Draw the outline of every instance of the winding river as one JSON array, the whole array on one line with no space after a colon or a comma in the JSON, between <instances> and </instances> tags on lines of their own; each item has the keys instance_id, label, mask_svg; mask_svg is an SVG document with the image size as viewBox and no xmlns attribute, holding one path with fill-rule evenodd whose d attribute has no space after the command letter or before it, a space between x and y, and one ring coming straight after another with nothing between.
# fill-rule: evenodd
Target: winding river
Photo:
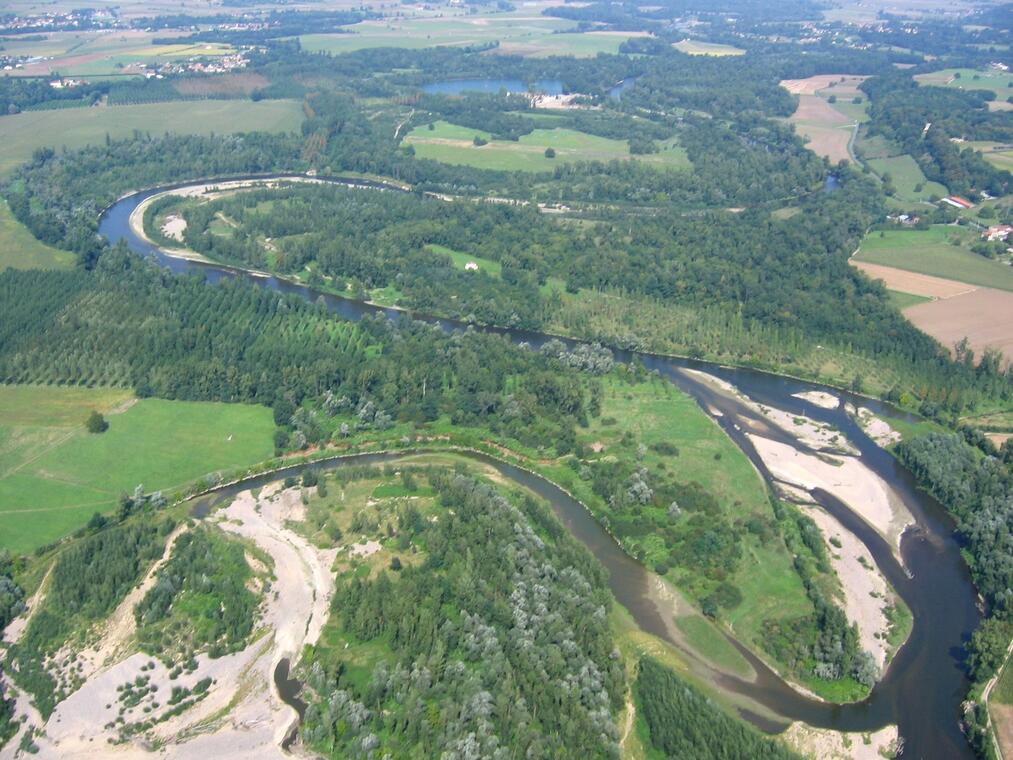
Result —
<instances>
[{"instance_id":1,"label":"winding river","mask_svg":"<svg viewBox=\"0 0 1013 760\"><path fill-rule=\"evenodd\" d=\"M764 434L807 452L805 446L773 427L751 407L684 372L696 368L731 383L755 401L831 424L843 432L858 448L863 462L893 487L915 518L916 526L905 533L900 546L903 568L885 539L833 496L818 491L813 494L819 503L867 546L886 578L907 603L915 617L913 631L868 699L856 704L832 705L799 694L749 651L741 650L758 675L754 682L716 674L722 685L784 718L842 731L869 731L895 722L906 742L904 757L946 760L973 757L959 729L960 705L969 685L962 665L962 647L979 621L974 588L953 533L953 523L937 501L917 489L912 477L892 456L876 445L842 409L827 410L793 396L803 391L824 390L876 412L899 413L885 404L800 380L744 369L728 368L704 362L616 350L617 361L641 361L691 395L704 409L721 412L714 418L769 481L773 479L743 431L751 426L765 428ZM625 553L580 504L548 480L503 462L476 454L476 458L548 500L563 523L609 570L612 593L644 630L671 641L663 614L647 590L651 574ZM175 273L199 273L212 283L227 277L243 277L263 287L315 301L322 298L330 311L353 321L367 314L398 315L402 312L324 294L280 278L256 275L228 267L171 257L132 231L129 216L144 200L168 188L156 188L125 197L104 212L98 231L112 243L123 239L136 253L153 258ZM203 510L239 492L291 474L285 470L227 486L202 500L197 509ZM337 467L352 463L377 463L404 457L404 452L336 458L314 466ZM513 340L538 346L550 338L540 333L488 328ZM785 724L744 709L743 715L765 730L776 731ZM449 331L464 328L460 322L412 314ZM363 186L360 179L344 183ZM289 468L294 474L306 465Z\"/></svg>"}]
</instances>

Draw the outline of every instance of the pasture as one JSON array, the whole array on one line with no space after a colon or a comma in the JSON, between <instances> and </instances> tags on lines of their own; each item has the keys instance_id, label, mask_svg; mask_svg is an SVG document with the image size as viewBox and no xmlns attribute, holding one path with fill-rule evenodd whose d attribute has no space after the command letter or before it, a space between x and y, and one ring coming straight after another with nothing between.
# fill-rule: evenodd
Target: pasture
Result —
<instances>
[{"instance_id":1,"label":"pasture","mask_svg":"<svg viewBox=\"0 0 1013 760\"><path fill-rule=\"evenodd\" d=\"M693 40L687 38L673 44L673 47L680 51L689 55L702 55L722 57L725 56L736 56L745 54L745 50L729 45Z\"/></svg>"},{"instance_id":2,"label":"pasture","mask_svg":"<svg viewBox=\"0 0 1013 760\"><path fill-rule=\"evenodd\" d=\"M481 14L451 17L390 18L364 21L347 27L348 32L343 34L309 34L298 38L307 51L337 54L378 47L423 48L442 46L466 46L500 42L497 51L505 54L541 57L552 55L568 55L576 57L592 57L600 53L616 53L623 41L643 33L633 32L605 32L567 33L576 26L572 21L540 16L529 11L506 14Z\"/></svg>"},{"instance_id":3,"label":"pasture","mask_svg":"<svg viewBox=\"0 0 1013 760\"><path fill-rule=\"evenodd\" d=\"M0 199L0 271L7 268L24 269L52 269L70 267L73 263L75 255L48 246L37 239L19 222L14 218L5 200Z\"/></svg>"},{"instance_id":4,"label":"pasture","mask_svg":"<svg viewBox=\"0 0 1013 760\"><path fill-rule=\"evenodd\" d=\"M603 161L636 159L663 168L681 169L691 167L683 149L674 141L665 141L659 153L633 156L626 141L600 137L565 128L537 129L515 141L494 140L489 133L440 121L430 130L426 125L413 129L405 139L405 144L412 146L417 156L455 165L465 165L483 169L514 171L547 172L562 162L597 160ZM546 158L545 151L550 147L556 152L555 158ZM487 142L480 146L473 143L476 137Z\"/></svg>"},{"instance_id":5,"label":"pasture","mask_svg":"<svg viewBox=\"0 0 1013 760\"><path fill-rule=\"evenodd\" d=\"M120 494L143 484L146 491L176 488L214 472L246 467L273 456L273 421L270 410L261 406L148 399L136 401L128 390L33 386L0 386L0 548L27 553L82 526L94 512L109 512L115 509ZM110 427L102 434L89 434L83 423L92 410L105 414Z\"/></svg>"},{"instance_id":6,"label":"pasture","mask_svg":"<svg viewBox=\"0 0 1013 760\"><path fill-rule=\"evenodd\" d=\"M965 90L987 90L993 92L997 98L989 107L993 109L1001 108L1013 94L1013 73L987 69L978 70L965 68L952 68L924 74L919 74L914 77L916 81L923 85L934 86Z\"/></svg>"},{"instance_id":7,"label":"pasture","mask_svg":"<svg viewBox=\"0 0 1013 760\"><path fill-rule=\"evenodd\" d=\"M912 156L905 154L884 158L871 158L866 161L871 169L882 178L888 175L896 191L896 196L899 200L912 203L922 201L927 201L932 197L944 197L947 193L947 189L941 184L927 180L920 167Z\"/></svg>"},{"instance_id":8,"label":"pasture","mask_svg":"<svg viewBox=\"0 0 1013 760\"><path fill-rule=\"evenodd\" d=\"M235 52L230 46L213 43L154 45L155 34L141 31L114 30L108 31L57 32L46 35L44 40L20 40L4 43L5 54L33 56L33 60L20 69L5 73L17 76L48 76L56 72L63 76L96 78L138 76L146 64L158 64L197 57L216 57Z\"/></svg>"},{"instance_id":9,"label":"pasture","mask_svg":"<svg viewBox=\"0 0 1013 760\"><path fill-rule=\"evenodd\" d=\"M1013 144L1007 144L992 142L977 141L966 143L982 153L983 159L1000 169L1013 172Z\"/></svg>"},{"instance_id":10,"label":"pasture","mask_svg":"<svg viewBox=\"0 0 1013 760\"><path fill-rule=\"evenodd\" d=\"M25 112L0 119L0 177L6 175L18 165L28 160L36 148L45 147L73 149L100 143L107 137L122 138L131 136L135 130L160 134L167 132L199 134L242 132L254 129L273 132L297 130L303 118L300 102L292 100L265 100L257 102L234 100L208 100L182 104L173 102L109 107L102 106Z\"/></svg>"},{"instance_id":11,"label":"pasture","mask_svg":"<svg viewBox=\"0 0 1013 760\"><path fill-rule=\"evenodd\" d=\"M971 252L968 245L977 240L976 235L961 228L937 225L925 230L890 230L872 233L866 237L855 257L856 261L872 263L969 284L1013 292L1013 268Z\"/></svg>"}]
</instances>

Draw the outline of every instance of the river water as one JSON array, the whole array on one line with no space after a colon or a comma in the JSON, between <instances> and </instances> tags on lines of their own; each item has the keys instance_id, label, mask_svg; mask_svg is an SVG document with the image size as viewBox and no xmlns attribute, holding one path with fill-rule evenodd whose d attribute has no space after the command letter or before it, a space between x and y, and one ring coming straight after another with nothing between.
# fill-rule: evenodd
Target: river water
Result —
<instances>
[{"instance_id":1,"label":"river water","mask_svg":"<svg viewBox=\"0 0 1013 760\"><path fill-rule=\"evenodd\" d=\"M954 536L952 522L938 502L917 489L911 475L890 455L875 444L841 408L829 411L793 396L804 391L825 390L874 412L899 413L885 404L807 382L751 370L729 368L703 362L619 350L614 352L619 362L638 361L672 381L706 408L719 410L716 420L770 482L771 477L743 431L751 422L767 428L769 436L804 450L798 441L773 429L750 407L687 374L684 369L699 369L731 383L755 401L837 426L858 448L864 463L893 487L915 518L916 526L904 534L900 548L905 568L900 566L886 541L844 505L828 494L814 493L821 505L864 542L888 580L909 606L914 616L913 631L868 699L856 704L830 705L797 693L746 649L741 650L759 676L751 683L729 676L717 676L722 685L757 702L786 719L843 731L868 731L896 722L906 743L905 757L945 760L972 757L959 728L960 705L969 685L963 668L962 647L978 623L976 593ZM648 593L649 572L625 553L579 503L548 481L504 463L476 456L549 501L562 522L609 570L612 593L644 630L667 639L669 635L661 611ZM125 197L104 212L98 231L112 243L123 240L137 253L154 258L175 273L199 273L213 283L225 277L243 277L262 287L326 303L328 310L352 321L377 312L392 317L404 313L333 296L274 277L256 276L236 269L172 258L133 233L128 223L132 210L162 188ZM288 472L255 477L204 498L195 507L199 513L243 490L299 472L304 466L295 466ZM517 341L539 346L550 337L539 333L487 328ZM339 457L324 466L390 461L404 454ZM412 314L449 331L466 327L459 322ZM742 715L768 731L783 726L745 710Z\"/></svg>"}]
</instances>

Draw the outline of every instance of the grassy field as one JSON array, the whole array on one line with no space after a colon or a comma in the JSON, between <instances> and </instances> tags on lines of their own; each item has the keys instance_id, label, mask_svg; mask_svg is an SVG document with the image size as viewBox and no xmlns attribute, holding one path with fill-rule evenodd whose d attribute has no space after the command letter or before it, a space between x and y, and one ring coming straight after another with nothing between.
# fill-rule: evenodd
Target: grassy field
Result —
<instances>
[{"instance_id":1,"label":"grassy field","mask_svg":"<svg viewBox=\"0 0 1013 760\"><path fill-rule=\"evenodd\" d=\"M987 90L996 94L996 101L1005 101L1013 95L1013 73L989 70L979 70L964 68L951 68L929 73L916 75L915 78L920 84L966 90Z\"/></svg>"},{"instance_id":2,"label":"grassy field","mask_svg":"<svg viewBox=\"0 0 1013 760\"><path fill-rule=\"evenodd\" d=\"M855 258L858 260L954 280L974 285L1013 291L1013 268L985 258L970 251L968 245L976 239L975 235L959 228L938 225L926 230L889 230L882 233L874 231L867 236ZM950 239L957 239L961 244L953 245Z\"/></svg>"},{"instance_id":3,"label":"grassy field","mask_svg":"<svg viewBox=\"0 0 1013 760\"><path fill-rule=\"evenodd\" d=\"M593 444L604 445L604 455L617 446L623 434L629 432L648 448L642 463L649 471L664 467L680 481L701 483L733 519L753 515L771 519L772 515L764 485L746 457L698 406L691 398L675 390L666 381L654 381L637 385L606 380L601 417L593 421L588 429L577 433L579 442L589 447ZM743 541L744 557L732 581L741 589L744 599L742 604L722 615L744 641L756 645L764 619L788 619L808 614L810 606L784 545L779 541L764 544L750 538ZM679 453L675 457L659 454L649 447L663 442L677 447ZM648 566L655 562L653 536L646 536L643 542ZM691 580L676 569L668 577L684 589ZM610 419L617 420L615 425L602 424Z\"/></svg>"},{"instance_id":4,"label":"grassy field","mask_svg":"<svg viewBox=\"0 0 1013 760\"><path fill-rule=\"evenodd\" d=\"M916 161L909 155L906 154L887 158L868 159L867 163L881 178L888 173L896 190L896 197L900 200L909 202L928 201L931 196L942 197L947 194L947 189L941 184L928 181Z\"/></svg>"},{"instance_id":5,"label":"grassy field","mask_svg":"<svg viewBox=\"0 0 1013 760\"><path fill-rule=\"evenodd\" d=\"M456 165L466 165L484 169L539 172L550 171L560 163L587 160L622 160L634 158L657 166L671 168L689 168L690 164L684 150L676 143L670 141L656 154L631 156L628 141L603 138L568 129L537 129L517 141L493 140L489 133L440 121L430 131L425 125L413 129L404 142L413 146L417 156ZM549 146L555 150L556 158L548 158L543 154ZM484 145L476 146L473 141L475 136L488 142Z\"/></svg>"},{"instance_id":6,"label":"grassy field","mask_svg":"<svg viewBox=\"0 0 1013 760\"><path fill-rule=\"evenodd\" d=\"M193 57L217 57L235 52L231 46L213 43L159 45L152 44L156 34L146 32L117 30L111 31L58 32L46 35L44 40L17 40L4 43L5 54L34 56L44 60L26 64L22 69L6 73L18 75L46 76L56 72L63 76L99 78L139 76L146 64L160 64Z\"/></svg>"},{"instance_id":7,"label":"grassy field","mask_svg":"<svg viewBox=\"0 0 1013 760\"><path fill-rule=\"evenodd\" d=\"M891 302L895 305L898 310L902 310L912 306L932 300L927 297L903 292L895 290L889 290L888 294Z\"/></svg>"},{"instance_id":8,"label":"grassy field","mask_svg":"<svg viewBox=\"0 0 1013 760\"><path fill-rule=\"evenodd\" d=\"M152 104L108 107L98 107L26 112L0 119L0 176L8 174L13 168L29 159L36 148L45 147L72 149L103 142L106 137L121 138L131 136L135 130L160 134L167 132L204 134L248 131L252 128L272 132L296 130L303 119L300 102L292 100L266 100L258 102L239 100L210 100L197 102Z\"/></svg>"},{"instance_id":9,"label":"grassy field","mask_svg":"<svg viewBox=\"0 0 1013 760\"><path fill-rule=\"evenodd\" d=\"M12 215L6 201L0 199L0 271L7 268L24 269L38 268L45 269L65 268L71 266L74 260L74 255L48 246L38 240L19 222Z\"/></svg>"},{"instance_id":10,"label":"grassy field","mask_svg":"<svg viewBox=\"0 0 1013 760\"><path fill-rule=\"evenodd\" d=\"M742 55L746 52L742 49L729 45L705 42L697 40L685 39L673 44L674 47L682 52L690 55L729 56L735 56Z\"/></svg>"},{"instance_id":11,"label":"grassy field","mask_svg":"<svg viewBox=\"0 0 1013 760\"><path fill-rule=\"evenodd\" d=\"M1013 145L991 142L974 141L967 144L982 152L984 159L998 168L1013 172Z\"/></svg>"},{"instance_id":12,"label":"grassy field","mask_svg":"<svg viewBox=\"0 0 1013 760\"><path fill-rule=\"evenodd\" d=\"M23 553L59 538L79 527L96 511L108 512L115 507L119 494L142 483L147 491L182 485L210 473L251 465L273 455L273 421L269 409L250 405L187 402L147 399L134 402L129 392L121 390L17 386L0 386L0 512L5 518L0 529L0 547ZM88 434L82 424L92 409L106 413L110 428L103 434Z\"/></svg>"},{"instance_id":13,"label":"grassy field","mask_svg":"<svg viewBox=\"0 0 1013 760\"><path fill-rule=\"evenodd\" d=\"M456 269L464 271L467 264L473 262L478 265L480 271L483 271L498 278L501 274L501 264L495 261L471 255L439 245L432 244L425 247L432 252L450 256Z\"/></svg>"}]
</instances>

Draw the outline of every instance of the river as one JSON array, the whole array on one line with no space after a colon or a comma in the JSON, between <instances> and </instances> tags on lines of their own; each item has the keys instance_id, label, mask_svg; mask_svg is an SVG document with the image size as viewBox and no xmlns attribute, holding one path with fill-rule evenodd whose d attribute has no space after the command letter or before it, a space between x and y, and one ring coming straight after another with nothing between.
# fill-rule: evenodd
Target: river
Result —
<instances>
[{"instance_id":1,"label":"river","mask_svg":"<svg viewBox=\"0 0 1013 760\"><path fill-rule=\"evenodd\" d=\"M698 369L731 383L755 401L831 424L841 430L858 448L864 463L893 487L915 518L916 527L903 534L900 549L907 572L900 566L885 539L830 494L814 493L821 505L862 540L891 584L910 607L914 617L913 632L867 700L849 705L831 705L800 695L746 649L742 651L759 675L753 683L720 675L721 685L744 695L789 720L800 720L815 726L846 731L868 731L895 722L906 742L905 757L945 760L973 757L959 728L960 704L969 686L962 662L963 645L979 622L975 590L953 534L953 522L934 499L918 490L910 474L890 455L874 443L841 408L828 410L793 396L803 391L824 390L876 412L899 413L885 404L804 381L751 370L730 368L699 361L615 350L618 362L638 360L672 381L705 408L721 412L715 419L770 482L770 475L743 432L749 419L765 423L749 406L710 387L682 370ZM548 481L501 462L485 459L507 476L547 499L569 531L592 551L609 571L612 593L646 632L669 638L659 609L647 591L650 576L644 567L627 555L579 503ZM257 276L231 268L170 257L138 236L129 227L130 214L142 201L166 188L137 192L117 202L103 214L98 231L112 243L123 240L138 254L149 256L176 273L197 272L213 283L225 277L243 277L260 286L315 301L322 298L329 311L354 321L367 314L399 315L403 312L337 297L272 276ZM199 511L247 488L284 477L286 473L257 477L224 489L198 504ZM518 342L540 346L549 336L532 332L487 328ZM465 328L465 324L415 313L411 315L449 331ZM781 725L746 711L744 716L766 730L775 730ZM404 454L353 456L351 462L381 462ZM783 441L801 449L799 442L785 435ZM333 460L329 466L341 466L347 458Z\"/></svg>"}]
</instances>

